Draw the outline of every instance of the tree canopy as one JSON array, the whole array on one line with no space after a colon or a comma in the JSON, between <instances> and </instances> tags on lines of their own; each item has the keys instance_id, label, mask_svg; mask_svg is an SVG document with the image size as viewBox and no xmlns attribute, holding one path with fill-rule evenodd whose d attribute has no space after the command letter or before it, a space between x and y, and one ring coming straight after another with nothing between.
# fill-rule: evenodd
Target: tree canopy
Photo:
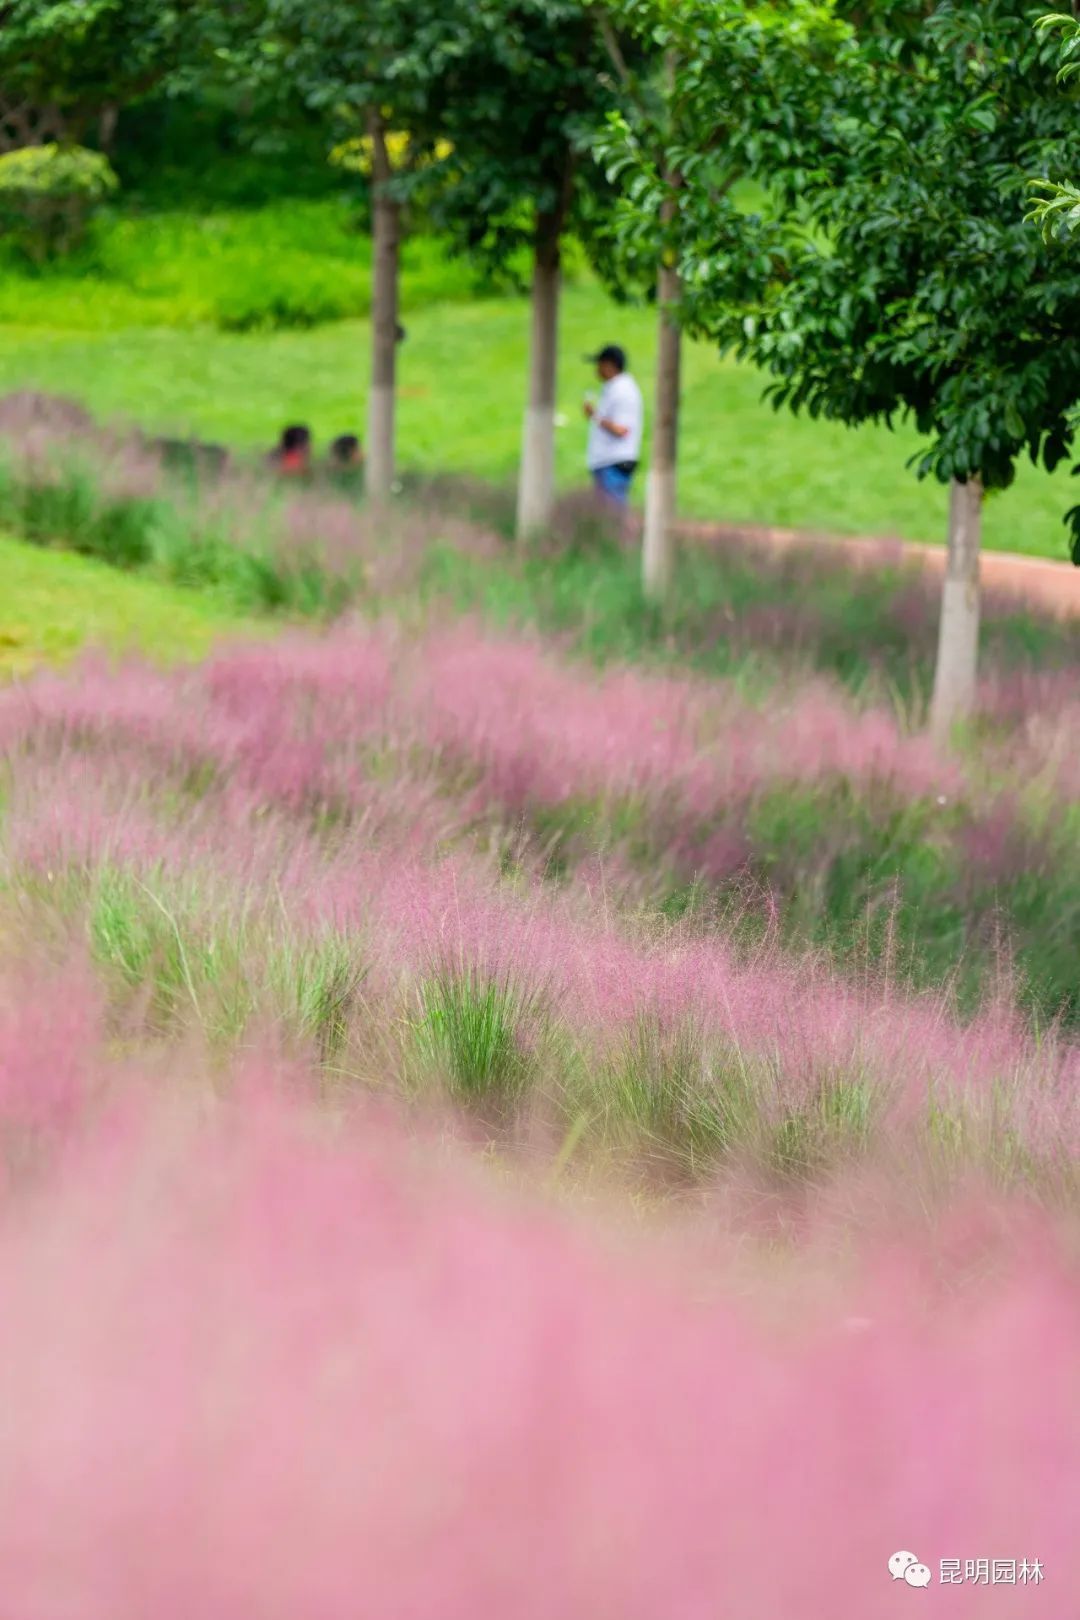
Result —
<instances>
[{"instance_id":1,"label":"tree canopy","mask_svg":"<svg viewBox=\"0 0 1080 1620\"><path fill-rule=\"evenodd\" d=\"M1072 410L1080 395L1080 267L1061 246L1045 246L1026 222L1030 173L1080 164L1080 125L1072 98L1048 85L1054 45L1033 31L1024 0L991 0L977 8L946 0L931 9L910 5L903 36L864 31L839 65L814 127L776 171L775 192L782 201L774 231L772 270L761 278L753 303L737 299L701 228L688 255L696 296L688 313L695 326L771 372L773 402L853 423L909 412L929 441L917 464L919 473L947 479L979 475L988 489L1008 486L1022 453L1051 469L1068 456L1073 440ZM1069 515L1078 536L1080 510Z\"/></svg>"},{"instance_id":2,"label":"tree canopy","mask_svg":"<svg viewBox=\"0 0 1080 1620\"><path fill-rule=\"evenodd\" d=\"M537 218L557 216L560 232L572 226L580 232L587 228L591 194L604 189L603 177L589 156L597 130L621 94L601 32L602 10L586 0L456 0L442 10L448 42L438 98L438 119L454 152L446 165L453 183L440 192L437 219L461 247L493 268L509 269L523 248L533 247Z\"/></svg>"},{"instance_id":3,"label":"tree canopy","mask_svg":"<svg viewBox=\"0 0 1080 1620\"><path fill-rule=\"evenodd\" d=\"M624 271L648 284L657 259L659 221L677 175L679 196L661 245L681 268L685 322L700 332L711 326L716 307L734 308L752 296L773 268L776 233L772 180L782 171L792 192L807 178L803 171L820 142L821 98L832 87L838 53L842 53L850 33L829 0L765 0L748 6L743 0L613 0L613 15L645 45L647 61L665 57L670 67L664 79L635 77L624 109L613 111L596 149L620 192L614 219L617 256ZM759 206L749 204L745 183L751 183Z\"/></svg>"},{"instance_id":4,"label":"tree canopy","mask_svg":"<svg viewBox=\"0 0 1080 1620\"><path fill-rule=\"evenodd\" d=\"M107 107L121 105L156 88L187 60L228 7L212 7L203 0L0 0L0 126L6 127L9 144L21 145L43 136L81 138Z\"/></svg>"}]
</instances>

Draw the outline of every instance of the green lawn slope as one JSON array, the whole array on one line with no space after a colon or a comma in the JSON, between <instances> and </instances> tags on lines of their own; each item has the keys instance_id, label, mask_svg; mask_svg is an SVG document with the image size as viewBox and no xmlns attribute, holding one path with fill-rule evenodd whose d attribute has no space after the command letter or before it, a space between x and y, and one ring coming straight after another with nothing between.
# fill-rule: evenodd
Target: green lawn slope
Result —
<instances>
[{"instance_id":1,"label":"green lawn slope","mask_svg":"<svg viewBox=\"0 0 1080 1620\"><path fill-rule=\"evenodd\" d=\"M165 663L204 656L217 640L250 633L250 624L225 612L208 597L117 572L106 564L60 552L51 552L0 535L0 680L27 673L40 663L62 663L84 648L95 647L112 654L139 651Z\"/></svg>"}]
</instances>

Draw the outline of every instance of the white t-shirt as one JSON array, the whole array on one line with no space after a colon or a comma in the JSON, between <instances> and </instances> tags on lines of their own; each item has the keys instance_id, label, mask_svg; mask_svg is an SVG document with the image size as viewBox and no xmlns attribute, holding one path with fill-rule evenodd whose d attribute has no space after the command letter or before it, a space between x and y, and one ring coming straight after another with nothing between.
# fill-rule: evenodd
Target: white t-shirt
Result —
<instances>
[{"instance_id":1,"label":"white t-shirt","mask_svg":"<svg viewBox=\"0 0 1080 1620\"><path fill-rule=\"evenodd\" d=\"M629 373L623 372L608 380L603 387L590 427L587 457L589 470L593 471L620 463L640 460L644 420L643 400L639 386ZM601 428L599 424L603 418L629 430L624 436L618 437Z\"/></svg>"}]
</instances>

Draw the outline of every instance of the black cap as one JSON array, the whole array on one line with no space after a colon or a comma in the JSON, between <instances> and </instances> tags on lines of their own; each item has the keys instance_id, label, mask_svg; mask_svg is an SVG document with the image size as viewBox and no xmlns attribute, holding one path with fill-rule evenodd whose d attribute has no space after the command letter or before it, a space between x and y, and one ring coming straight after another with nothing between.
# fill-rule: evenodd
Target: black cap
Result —
<instances>
[{"instance_id":1,"label":"black cap","mask_svg":"<svg viewBox=\"0 0 1080 1620\"><path fill-rule=\"evenodd\" d=\"M620 371L625 371L627 366L627 357L624 349L617 345L606 345L597 354L585 356L587 362L593 364L599 364L603 362L610 362Z\"/></svg>"}]
</instances>

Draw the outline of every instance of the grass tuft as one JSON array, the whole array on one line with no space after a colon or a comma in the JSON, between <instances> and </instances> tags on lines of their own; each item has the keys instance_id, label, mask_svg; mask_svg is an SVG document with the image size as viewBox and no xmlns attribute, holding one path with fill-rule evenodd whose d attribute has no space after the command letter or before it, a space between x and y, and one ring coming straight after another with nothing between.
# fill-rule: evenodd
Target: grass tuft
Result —
<instances>
[{"instance_id":1,"label":"grass tuft","mask_svg":"<svg viewBox=\"0 0 1080 1620\"><path fill-rule=\"evenodd\" d=\"M605 1133L616 1146L678 1168L693 1178L702 1173L721 1156L749 1138L760 1101L741 1054L707 1046L697 1029L682 1023L673 1030L663 1028L654 1020L640 1018L620 1045L608 1067L600 1075L595 1102Z\"/></svg>"},{"instance_id":2,"label":"grass tuft","mask_svg":"<svg viewBox=\"0 0 1080 1620\"><path fill-rule=\"evenodd\" d=\"M423 981L418 990L419 1014L413 1025L417 1047L423 1060L444 1078L451 1097L466 1104L514 1105L522 1098L530 1079L530 1064L523 1043L524 1025L532 1009L532 999L509 981L487 977L472 968L455 971L444 970Z\"/></svg>"},{"instance_id":3,"label":"grass tuft","mask_svg":"<svg viewBox=\"0 0 1080 1620\"><path fill-rule=\"evenodd\" d=\"M806 1105L788 1113L772 1131L767 1162L783 1177L798 1180L817 1180L831 1167L862 1158L870 1144L873 1116L872 1094L866 1082L838 1078L821 1086Z\"/></svg>"}]
</instances>

